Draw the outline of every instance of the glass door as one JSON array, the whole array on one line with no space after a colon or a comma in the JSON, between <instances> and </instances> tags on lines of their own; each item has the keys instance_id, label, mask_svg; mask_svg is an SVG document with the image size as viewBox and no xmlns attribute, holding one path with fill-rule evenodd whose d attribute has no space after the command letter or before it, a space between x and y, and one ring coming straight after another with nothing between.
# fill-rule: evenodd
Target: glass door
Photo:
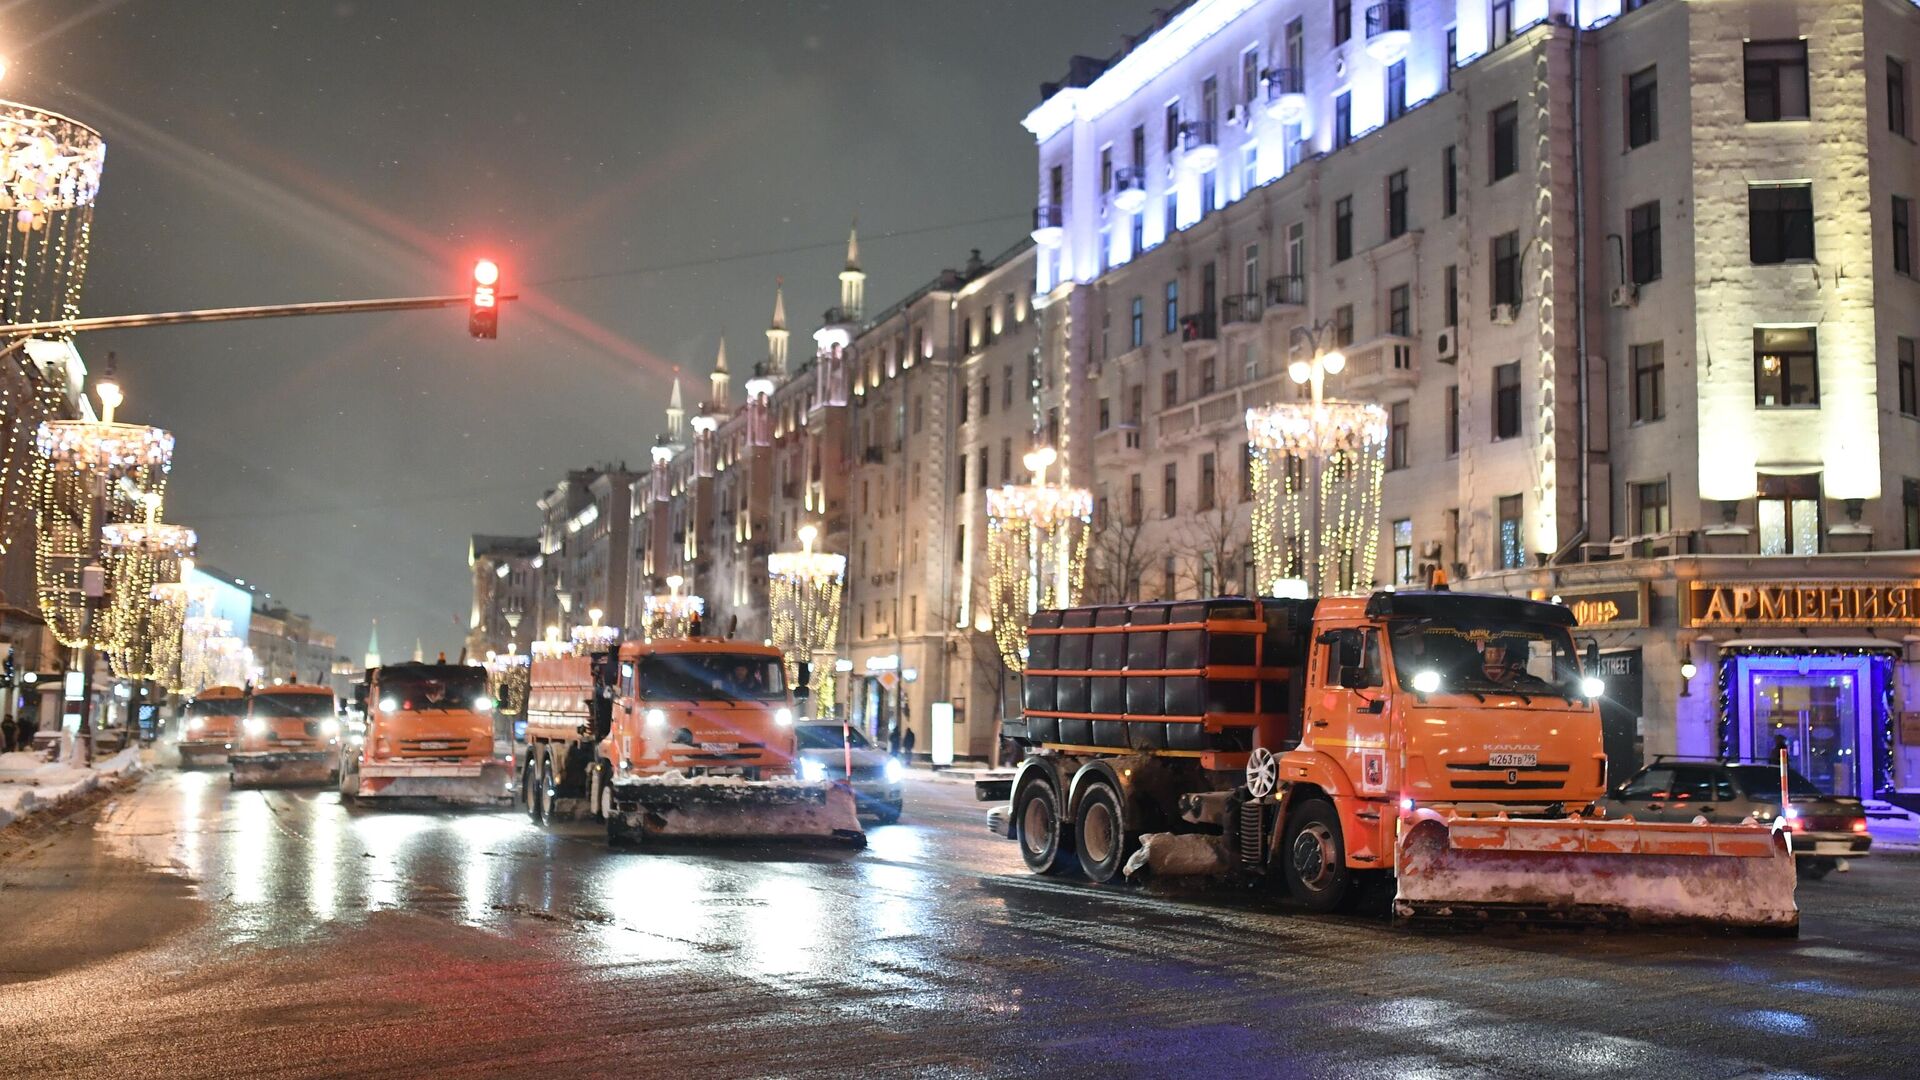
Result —
<instances>
[{"instance_id":1,"label":"glass door","mask_svg":"<svg viewBox=\"0 0 1920 1080\"><path fill-rule=\"evenodd\" d=\"M1774 761L1784 747L1790 765L1828 795L1857 795L1858 676L1854 672L1813 669L1805 671L1756 670L1749 677L1754 757Z\"/></svg>"}]
</instances>

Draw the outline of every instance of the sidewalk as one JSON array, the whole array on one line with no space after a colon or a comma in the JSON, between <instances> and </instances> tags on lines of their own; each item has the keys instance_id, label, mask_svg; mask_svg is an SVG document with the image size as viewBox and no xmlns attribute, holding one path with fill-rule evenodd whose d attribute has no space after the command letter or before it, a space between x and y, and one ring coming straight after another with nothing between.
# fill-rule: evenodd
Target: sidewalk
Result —
<instances>
[{"instance_id":1,"label":"sidewalk","mask_svg":"<svg viewBox=\"0 0 1920 1080\"><path fill-rule=\"evenodd\" d=\"M1870 800L1867 805L1868 827L1873 840L1873 850L1878 851L1920 852L1920 816L1893 805Z\"/></svg>"},{"instance_id":2,"label":"sidewalk","mask_svg":"<svg viewBox=\"0 0 1920 1080\"><path fill-rule=\"evenodd\" d=\"M994 769L982 764L972 763L960 764L936 769L927 764L916 762L910 766L909 776L914 778L929 779L940 782L970 784L982 779L1012 780L1016 772L1013 768Z\"/></svg>"},{"instance_id":3,"label":"sidewalk","mask_svg":"<svg viewBox=\"0 0 1920 1080\"><path fill-rule=\"evenodd\" d=\"M17 752L0 754L0 828L31 813L53 807L62 802L95 789L102 783L139 771L144 767L138 747L129 747L94 763L91 769L47 761L39 752Z\"/></svg>"}]
</instances>

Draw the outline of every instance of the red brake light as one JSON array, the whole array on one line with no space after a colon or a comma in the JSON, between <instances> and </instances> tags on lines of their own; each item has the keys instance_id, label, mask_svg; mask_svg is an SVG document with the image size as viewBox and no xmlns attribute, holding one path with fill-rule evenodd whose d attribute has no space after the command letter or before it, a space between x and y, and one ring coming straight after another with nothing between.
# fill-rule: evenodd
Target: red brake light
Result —
<instances>
[{"instance_id":1,"label":"red brake light","mask_svg":"<svg viewBox=\"0 0 1920 1080\"><path fill-rule=\"evenodd\" d=\"M1851 824L1851 831L1855 833L1866 833L1868 830L1867 820L1863 819L1856 819Z\"/></svg>"}]
</instances>

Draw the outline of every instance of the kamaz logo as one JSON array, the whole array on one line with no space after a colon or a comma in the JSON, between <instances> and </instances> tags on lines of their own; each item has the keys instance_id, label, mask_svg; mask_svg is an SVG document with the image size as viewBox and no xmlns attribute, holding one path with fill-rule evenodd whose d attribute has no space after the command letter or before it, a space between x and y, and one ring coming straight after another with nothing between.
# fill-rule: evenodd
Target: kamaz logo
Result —
<instances>
[{"instance_id":1,"label":"kamaz logo","mask_svg":"<svg viewBox=\"0 0 1920 1080\"><path fill-rule=\"evenodd\" d=\"M1519 771L1516 769L1508 769L1506 776L1506 781L1509 785L1513 785L1519 783Z\"/></svg>"}]
</instances>

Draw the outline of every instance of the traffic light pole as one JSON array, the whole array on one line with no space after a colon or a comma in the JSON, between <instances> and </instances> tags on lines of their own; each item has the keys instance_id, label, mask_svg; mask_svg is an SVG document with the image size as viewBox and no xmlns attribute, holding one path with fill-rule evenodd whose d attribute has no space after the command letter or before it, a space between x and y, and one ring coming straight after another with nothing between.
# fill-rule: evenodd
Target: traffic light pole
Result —
<instances>
[{"instance_id":1,"label":"traffic light pole","mask_svg":"<svg viewBox=\"0 0 1920 1080\"><path fill-rule=\"evenodd\" d=\"M71 334L94 331L336 314L359 314L427 310L470 305L472 297L464 294L405 298L392 298L221 308L97 317L15 324L0 324L0 336L19 339L41 334ZM518 300L518 295L498 296L499 302Z\"/></svg>"}]
</instances>

